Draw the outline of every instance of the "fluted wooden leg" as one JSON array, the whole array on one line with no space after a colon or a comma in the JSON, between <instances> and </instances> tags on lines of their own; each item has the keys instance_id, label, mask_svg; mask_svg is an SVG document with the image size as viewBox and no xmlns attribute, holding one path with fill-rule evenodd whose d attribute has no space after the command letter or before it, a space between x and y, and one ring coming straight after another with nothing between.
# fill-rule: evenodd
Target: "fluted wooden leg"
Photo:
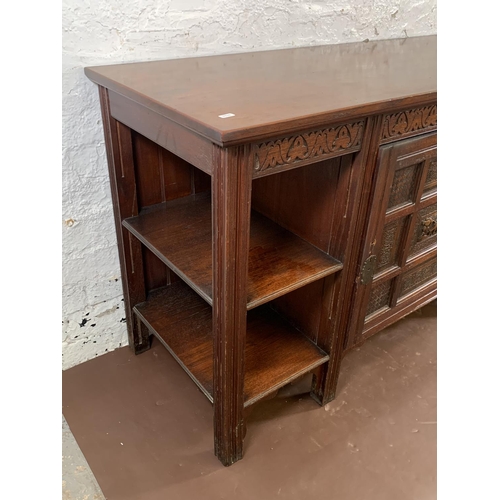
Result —
<instances>
[{"instance_id":1,"label":"fluted wooden leg","mask_svg":"<svg viewBox=\"0 0 500 500\"><path fill-rule=\"evenodd\" d=\"M250 149L246 146L234 148L214 148L214 168L212 180L213 269L213 322L214 344L214 430L215 454L224 465L228 466L242 458L244 425L243 418L244 350L245 352L248 256L250 221L251 173L248 161Z\"/></svg>"}]
</instances>

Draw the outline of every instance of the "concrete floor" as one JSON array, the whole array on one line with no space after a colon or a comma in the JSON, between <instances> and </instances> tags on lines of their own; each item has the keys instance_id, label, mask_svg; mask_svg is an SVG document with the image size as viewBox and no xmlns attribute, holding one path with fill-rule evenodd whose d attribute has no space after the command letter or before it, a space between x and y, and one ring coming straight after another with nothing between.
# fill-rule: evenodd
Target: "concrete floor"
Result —
<instances>
[{"instance_id":1,"label":"concrete floor","mask_svg":"<svg viewBox=\"0 0 500 500\"><path fill-rule=\"evenodd\" d=\"M336 400L321 409L308 395L310 379L305 378L282 389L276 398L259 403L249 418L243 460L226 469L213 456L212 417L211 405L163 347L156 342L150 351L138 356L123 348L63 372L63 412L107 499L111 500L242 499L282 499L431 500L436 498L436 304L432 303L371 338L360 348L349 353L343 362ZM90 474L84 490L84 462L72 457L64 478L68 499L88 500L101 499ZM70 492L72 483L78 487Z\"/></svg>"},{"instance_id":2,"label":"concrete floor","mask_svg":"<svg viewBox=\"0 0 500 500\"><path fill-rule=\"evenodd\" d=\"M62 486L62 500L106 500L97 482L66 421L64 417L62 419L62 473L63 477Z\"/></svg>"}]
</instances>

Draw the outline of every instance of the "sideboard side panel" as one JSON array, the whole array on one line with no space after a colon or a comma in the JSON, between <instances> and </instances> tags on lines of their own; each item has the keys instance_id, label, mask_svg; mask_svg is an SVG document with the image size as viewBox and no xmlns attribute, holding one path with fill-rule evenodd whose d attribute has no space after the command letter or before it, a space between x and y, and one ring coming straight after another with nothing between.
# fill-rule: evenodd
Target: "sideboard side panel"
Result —
<instances>
[{"instance_id":1,"label":"sideboard side panel","mask_svg":"<svg viewBox=\"0 0 500 500\"><path fill-rule=\"evenodd\" d=\"M141 245L121 224L124 219L138 214L137 191L134 169L134 163L131 130L126 126L115 120L110 114L108 90L99 86L104 131L114 213L122 280L129 345L137 354L149 348L149 333L138 324L132 309L136 304L145 300L146 296Z\"/></svg>"}]
</instances>

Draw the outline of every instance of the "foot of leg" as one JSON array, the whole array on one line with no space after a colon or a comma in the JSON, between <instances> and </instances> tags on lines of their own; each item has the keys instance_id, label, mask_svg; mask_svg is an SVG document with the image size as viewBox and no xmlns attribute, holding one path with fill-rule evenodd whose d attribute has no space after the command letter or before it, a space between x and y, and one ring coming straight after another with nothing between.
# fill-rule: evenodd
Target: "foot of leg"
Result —
<instances>
[{"instance_id":1,"label":"foot of leg","mask_svg":"<svg viewBox=\"0 0 500 500\"><path fill-rule=\"evenodd\" d=\"M150 349L151 345L150 338L150 334L148 328L146 328L138 318L134 314L133 325L132 324L133 332L133 342L129 343L129 347L133 350L136 355L140 354Z\"/></svg>"}]
</instances>

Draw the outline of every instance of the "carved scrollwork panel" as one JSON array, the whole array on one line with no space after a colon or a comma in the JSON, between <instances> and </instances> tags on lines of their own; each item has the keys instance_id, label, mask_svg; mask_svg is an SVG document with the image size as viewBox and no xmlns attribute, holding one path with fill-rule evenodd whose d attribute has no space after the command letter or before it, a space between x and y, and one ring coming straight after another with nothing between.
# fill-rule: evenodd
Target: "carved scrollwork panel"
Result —
<instances>
[{"instance_id":1,"label":"carved scrollwork panel","mask_svg":"<svg viewBox=\"0 0 500 500\"><path fill-rule=\"evenodd\" d=\"M364 120L318 130L310 131L254 145L254 178L273 172L290 168L357 151L360 149L364 128Z\"/></svg>"},{"instance_id":2,"label":"carved scrollwork panel","mask_svg":"<svg viewBox=\"0 0 500 500\"><path fill-rule=\"evenodd\" d=\"M382 138L381 143L390 142L402 138L437 129L437 104L427 106L384 115Z\"/></svg>"}]
</instances>

